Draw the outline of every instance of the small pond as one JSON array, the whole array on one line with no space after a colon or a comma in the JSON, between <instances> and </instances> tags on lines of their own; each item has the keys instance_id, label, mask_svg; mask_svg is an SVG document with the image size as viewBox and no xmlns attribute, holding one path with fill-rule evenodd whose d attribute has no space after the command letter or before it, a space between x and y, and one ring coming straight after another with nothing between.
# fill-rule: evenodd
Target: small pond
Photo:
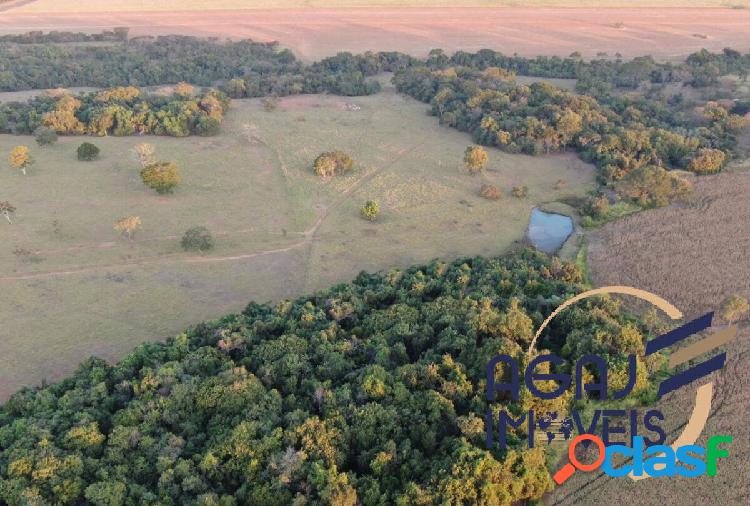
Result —
<instances>
[{"instance_id":1,"label":"small pond","mask_svg":"<svg viewBox=\"0 0 750 506\"><path fill-rule=\"evenodd\" d=\"M533 208L531 214L527 235L532 245L538 249L547 253L554 253L560 248L572 233L574 228L572 219L568 216L560 214L544 212L537 208Z\"/></svg>"}]
</instances>

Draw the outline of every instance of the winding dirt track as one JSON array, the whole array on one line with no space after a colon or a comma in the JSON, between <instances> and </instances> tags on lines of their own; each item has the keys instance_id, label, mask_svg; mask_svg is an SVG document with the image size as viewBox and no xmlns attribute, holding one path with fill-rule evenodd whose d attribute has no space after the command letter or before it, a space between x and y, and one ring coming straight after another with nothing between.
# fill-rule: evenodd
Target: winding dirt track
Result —
<instances>
[{"instance_id":1,"label":"winding dirt track","mask_svg":"<svg viewBox=\"0 0 750 506\"><path fill-rule=\"evenodd\" d=\"M448 51L493 48L509 54L566 56L576 50L589 57L601 51L614 55L617 51L627 57L648 54L665 59L680 58L703 47L714 50L730 47L745 51L750 50L747 28L750 24L750 9L706 8L541 8L508 7L504 8L389 8L234 10L150 12L60 13L25 13L7 9L0 18L0 33L19 33L31 30L69 30L95 32L119 26L129 26L133 35L183 34L254 39L260 41L278 41L306 60L313 60L342 51L399 50L422 56L434 47Z\"/></svg>"}]
</instances>

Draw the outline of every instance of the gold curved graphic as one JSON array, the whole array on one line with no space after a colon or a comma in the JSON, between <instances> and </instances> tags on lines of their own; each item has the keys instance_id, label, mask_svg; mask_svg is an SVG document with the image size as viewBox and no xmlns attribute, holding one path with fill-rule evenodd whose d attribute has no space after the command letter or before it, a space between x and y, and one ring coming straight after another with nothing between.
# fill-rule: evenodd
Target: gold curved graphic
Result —
<instances>
[{"instance_id":1,"label":"gold curved graphic","mask_svg":"<svg viewBox=\"0 0 750 506\"><path fill-rule=\"evenodd\" d=\"M527 352L529 354L533 351L538 338L553 318L564 309L575 303L590 297L606 294L619 294L633 296L650 303L665 313L673 320L677 320L683 317L682 312L673 305L661 297L648 291L632 287L616 285L597 288L583 292L567 300L552 312L536 332ZM698 388L696 394L694 407L688 422L682 432L671 446L675 449L681 446L694 444L702 433L710 413L713 389L713 383L711 382ZM652 477L645 472L640 476L634 476L632 472L629 475L635 482Z\"/></svg>"}]
</instances>

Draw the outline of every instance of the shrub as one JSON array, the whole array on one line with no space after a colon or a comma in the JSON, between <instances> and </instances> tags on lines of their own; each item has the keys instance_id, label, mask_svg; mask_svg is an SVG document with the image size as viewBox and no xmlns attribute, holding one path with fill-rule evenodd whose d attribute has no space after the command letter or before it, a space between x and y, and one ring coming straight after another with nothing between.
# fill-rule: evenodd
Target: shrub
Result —
<instances>
[{"instance_id":1,"label":"shrub","mask_svg":"<svg viewBox=\"0 0 750 506\"><path fill-rule=\"evenodd\" d=\"M29 148L27 146L19 145L12 149L9 155L9 161L12 168L23 171L21 172L26 176L26 169L33 165L34 161L30 154Z\"/></svg>"},{"instance_id":2,"label":"shrub","mask_svg":"<svg viewBox=\"0 0 750 506\"><path fill-rule=\"evenodd\" d=\"M119 219L115 222L114 227L115 230L128 237L129 241L133 239L135 231L141 228L142 222L138 216L130 216Z\"/></svg>"},{"instance_id":3,"label":"shrub","mask_svg":"<svg viewBox=\"0 0 750 506\"><path fill-rule=\"evenodd\" d=\"M491 200L496 200L500 199L502 195L500 190L496 186L492 185L485 184L481 187L479 195L486 199Z\"/></svg>"},{"instance_id":4,"label":"shrub","mask_svg":"<svg viewBox=\"0 0 750 506\"><path fill-rule=\"evenodd\" d=\"M277 109L279 102L279 98L272 96L270 97L266 97L261 100L263 107L266 112L271 112Z\"/></svg>"},{"instance_id":5,"label":"shrub","mask_svg":"<svg viewBox=\"0 0 750 506\"><path fill-rule=\"evenodd\" d=\"M45 146L54 144L58 140L58 136L55 130L51 128L43 126L39 126L34 132L35 138L39 146Z\"/></svg>"},{"instance_id":6,"label":"shrub","mask_svg":"<svg viewBox=\"0 0 750 506\"><path fill-rule=\"evenodd\" d=\"M173 162L160 162L149 165L141 171L141 177L145 185L155 190L160 194L172 193L175 186L179 185L180 179L180 174L177 165Z\"/></svg>"},{"instance_id":7,"label":"shrub","mask_svg":"<svg viewBox=\"0 0 750 506\"><path fill-rule=\"evenodd\" d=\"M722 303L719 315L722 320L730 324L743 319L747 316L750 311L750 305L747 299L738 295L734 295L726 298Z\"/></svg>"},{"instance_id":8,"label":"shrub","mask_svg":"<svg viewBox=\"0 0 750 506\"><path fill-rule=\"evenodd\" d=\"M464 163L468 171L473 174L479 172L484 169L488 160L487 152L480 146L470 146L466 148L464 155Z\"/></svg>"},{"instance_id":9,"label":"shrub","mask_svg":"<svg viewBox=\"0 0 750 506\"><path fill-rule=\"evenodd\" d=\"M83 161L90 161L94 160L98 157L100 152L99 148L95 145L88 142L84 142L79 146L77 150L77 154L78 160Z\"/></svg>"},{"instance_id":10,"label":"shrub","mask_svg":"<svg viewBox=\"0 0 750 506\"><path fill-rule=\"evenodd\" d=\"M608 215L610 206L608 198L604 195L597 195L588 198L582 209L582 213L593 218L600 219L605 217Z\"/></svg>"},{"instance_id":11,"label":"shrub","mask_svg":"<svg viewBox=\"0 0 750 506\"><path fill-rule=\"evenodd\" d=\"M376 201L368 200L361 209L361 213L362 217L370 221L374 221L377 217L379 213L379 205Z\"/></svg>"},{"instance_id":12,"label":"shrub","mask_svg":"<svg viewBox=\"0 0 750 506\"><path fill-rule=\"evenodd\" d=\"M331 152L325 152L318 156L314 162L313 169L316 175L327 178L336 175L341 175L349 172L353 170L354 163L352 158L346 153L339 150Z\"/></svg>"},{"instance_id":13,"label":"shrub","mask_svg":"<svg viewBox=\"0 0 750 506\"><path fill-rule=\"evenodd\" d=\"M517 197L518 198L524 198L528 195L528 190L527 186L517 186L513 187L512 192L513 196Z\"/></svg>"},{"instance_id":14,"label":"shrub","mask_svg":"<svg viewBox=\"0 0 750 506\"><path fill-rule=\"evenodd\" d=\"M16 207L11 204L10 202L6 201L0 201L0 214L6 218L9 223L13 223L12 222L10 215L16 211Z\"/></svg>"},{"instance_id":15,"label":"shrub","mask_svg":"<svg viewBox=\"0 0 750 506\"><path fill-rule=\"evenodd\" d=\"M213 249L214 245L214 240L208 229L202 226L197 226L189 229L185 232L182 238L181 243L182 248L186 251L197 251L204 252Z\"/></svg>"}]
</instances>

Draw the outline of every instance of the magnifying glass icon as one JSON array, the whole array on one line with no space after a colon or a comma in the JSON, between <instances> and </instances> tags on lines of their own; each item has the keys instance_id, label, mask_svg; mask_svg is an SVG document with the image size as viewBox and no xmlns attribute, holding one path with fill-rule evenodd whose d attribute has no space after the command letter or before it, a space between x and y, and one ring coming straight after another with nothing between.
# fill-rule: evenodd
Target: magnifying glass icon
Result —
<instances>
[{"instance_id":1,"label":"magnifying glass icon","mask_svg":"<svg viewBox=\"0 0 750 506\"><path fill-rule=\"evenodd\" d=\"M606 448L602 440L598 437L592 434L581 434L572 440L568 449L568 454L569 462L554 474L553 479L558 485L562 485L565 481L571 477L577 469L586 472L592 471L600 467L604 460ZM575 450L578 444L584 441L592 441L598 448L599 455L596 461L590 464L583 464L575 457Z\"/></svg>"}]
</instances>

